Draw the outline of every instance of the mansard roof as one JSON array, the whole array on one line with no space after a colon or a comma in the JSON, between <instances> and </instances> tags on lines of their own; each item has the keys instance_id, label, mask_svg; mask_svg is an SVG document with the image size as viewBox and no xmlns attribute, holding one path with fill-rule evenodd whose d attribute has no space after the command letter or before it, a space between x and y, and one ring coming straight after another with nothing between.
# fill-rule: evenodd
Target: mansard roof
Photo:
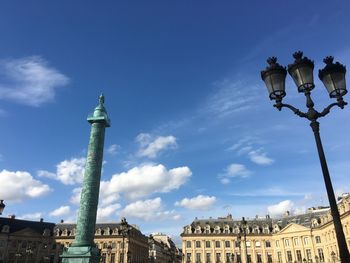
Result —
<instances>
[{"instance_id":1,"label":"mansard roof","mask_svg":"<svg viewBox=\"0 0 350 263\"><path fill-rule=\"evenodd\" d=\"M45 229L47 232L47 228L50 232L49 235L52 236L55 225L54 223L45 222L41 221L32 221L19 219L11 218L6 218L0 217L0 233L3 232L9 233L11 234L28 228L37 233L43 236ZM9 228L9 232L5 231L4 230L4 226L5 227L8 226Z\"/></svg>"},{"instance_id":2,"label":"mansard roof","mask_svg":"<svg viewBox=\"0 0 350 263\"><path fill-rule=\"evenodd\" d=\"M261 218L257 217L252 219L247 218L246 220L249 229L252 230L255 228L259 228L261 230L268 227L271 231L276 224L279 228L281 230L291 223L294 223L306 227L310 228L315 218L320 223L320 217L326 214L329 210L322 210L324 211L311 212L303 214L291 216L289 215L279 218L271 218L267 215L266 218ZM230 214L226 217L213 218L205 219L200 219L196 218L190 225L184 228L191 226L193 234L198 226L203 230L209 225L211 229L218 227L222 230L227 226L231 229L238 228L242 228L242 219L234 219Z\"/></svg>"}]
</instances>

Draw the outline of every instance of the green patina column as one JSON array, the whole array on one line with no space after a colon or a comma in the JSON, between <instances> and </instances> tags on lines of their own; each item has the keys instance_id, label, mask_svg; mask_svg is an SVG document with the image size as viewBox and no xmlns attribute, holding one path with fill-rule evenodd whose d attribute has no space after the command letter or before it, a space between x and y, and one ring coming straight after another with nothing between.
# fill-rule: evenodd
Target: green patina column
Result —
<instances>
[{"instance_id":1,"label":"green patina column","mask_svg":"<svg viewBox=\"0 0 350 263\"><path fill-rule=\"evenodd\" d=\"M110 121L104 106L104 97L102 94L99 98L99 104L95 109L93 114L87 118L88 122L92 124L90 137L87 157L79 210L75 240L71 246L61 254L62 263L96 263L100 261L99 249L95 247L94 241L94 237L99 194L101 172L103 157L104 140L106 127L110 127Z\"/></svg>"}]
</instances>

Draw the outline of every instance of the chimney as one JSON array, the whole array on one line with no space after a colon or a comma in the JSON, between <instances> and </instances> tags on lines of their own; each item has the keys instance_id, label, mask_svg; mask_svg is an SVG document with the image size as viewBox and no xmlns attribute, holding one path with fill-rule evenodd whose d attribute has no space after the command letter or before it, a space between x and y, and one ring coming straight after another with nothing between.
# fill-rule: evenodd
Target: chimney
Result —
<instances>
[{"instance_id":1,"label":"chimney","mask_svg":"<svg viewBox=\"0 0 350 263\"><path fill-rule=\"evenodd\" d=\"M284 217L289 217L290 215L290 211L287 211L284 213Z\"/></svg>"},{"instance_id":2,"label":"chimney","mask_svg":"<svg viewBox=\"0 0 350 263\"><path fill-rule=\"evenodd\" d=\"M40 219L41 224L44 220L43 218L40 218Z\"/></svg>"},{"instance_id":3,"label":"chimney","mask_svg":"<svg viewBox=\"0 0 350 263\"><path fill-rule=\"evenodd\" d=\"M270 215L268 213L266 216L266 219L270 219Z\"/></svg>"},{"instance_id":4,"label":"chimney","mask_svg":"<svg viewBox=\"0 0 350 263\"><path fill-rule=\"evenodd\" d=\"M15 219L16 218L15 214L13 214L9 216L11 220L12 219Z\"/></svg>"},{"instance_id":5,"label":"chimney","mask_svg":"<svg viewBox=\"0 0 350 263\"><path fill-rule=\"evenodd\" d=\"M63 218L62 220L61 218L60 223L63 224L64 222Z\"/></svg>"}]
</instances>

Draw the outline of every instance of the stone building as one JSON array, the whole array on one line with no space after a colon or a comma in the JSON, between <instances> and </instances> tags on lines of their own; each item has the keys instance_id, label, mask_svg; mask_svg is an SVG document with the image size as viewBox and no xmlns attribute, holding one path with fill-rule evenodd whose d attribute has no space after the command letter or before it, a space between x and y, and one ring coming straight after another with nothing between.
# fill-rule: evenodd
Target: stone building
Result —
<instances>
[{"instance_id":1,"label":"stone building","mask_svg":"<svg viewBox=\"0 0 350 263\"><path fill-rule=\"evenodd\" d=\"M104 223L96 224L95 236L94 241L96 245L100 250L101 254L101 262L106 263L126 263L130 262L135 263L147 263L149 250L148 245L148 238L142 234L140 230L136 226L130 225L125 221L126 225L121 223ZM60 223L55 226L54 232L54 236L56 243L62 245L63 249L67 248L74 240L76 229L76 224L72 224Z\"/></svg>"},{"instance_id":2,"label":"stone building","mask_svg":"<svg viewBox=\"0 0 350 263\"><path fill-rule=\"evenodd\" d=\"M282 218L273 219L268 216L264 218L255 217L257 218L247 220L245 225L241 220L236 220L230 215L222 218L196 219L189 225L185 226L182 235L183 262L213 262L272 263L337 262L339 257L336 238L332 219L329 208L320 207L308 209L305 214L292 216L287 212ZM350 195L344 195L339 201L338 206L348 247L350 247Z\"/></svg>"},{"instance_id":3,"label":"stone building","mask_svg":"<svg viewBox=\"0 0 350 263\"><path fill-rule=\"evenodd\" d=\"M169 236L166 235L161 233L153 233L149 238L149 254L150 262L153 263L180 263L181 261L181 254L179 250Z\"/></svg>"},{"instance_id":4,"label":"stone building","mask_svg":"<svg viewBox=\"0 0 350 263\"><path fill-rule=\"evenodd\" d=\"M43 219L36 221L20 220L15 218L15 216L11 216L8 218L0 217L0 263L51 263L55 262L56 246L53 236L53 232L55 224L44 222Z\"/></svg>"}]
</instances>

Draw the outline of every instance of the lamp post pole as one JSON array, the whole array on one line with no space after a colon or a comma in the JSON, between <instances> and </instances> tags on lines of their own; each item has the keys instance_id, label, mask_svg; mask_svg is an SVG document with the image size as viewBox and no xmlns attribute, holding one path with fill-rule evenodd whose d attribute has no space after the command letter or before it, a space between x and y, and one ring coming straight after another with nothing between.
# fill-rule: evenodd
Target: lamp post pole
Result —
<instances>
[{"instance_id":1,"label":"lamp post pole","mask_svg":"<svg viewBox=\"0 0 350 263\"><path fill-rule=\"evenodd\" d=\"M327 57L323 60L326 64L325 68L319 71L319 77L326 87L331 98L335 98L337 102L332 103L321 112L314 109L314 103L311 97L311 91L315 86L313 80L313 76L314 62L303 56L303 52L294 52L295 63L288 65L288 71L298 88L298 92L305 93L307 112L303 112L291 105L282 103L282 99L286 95L285 90L285 78L287 73L286 69L277 63L277 58L273 57L268 59L269 67L262 71L261 75L268 89L270 99L276 101L275 107L280 111L283 107L291 109L297 115L310 121L310 125L314 134L324 180L330 205L331 211L338 244L340 258L342 263L350 262L349 252L347 246L335 197L323 148L319 130L319 124L318 119L327 115L334 106L339 106L342 110L347 103L343 100L343 96L347 93L345 79L346 68L338 62L333 63L333 57Z\"/></svg>"},{"instance_id":2,"label":"lamp post pole","mask_svg":"<svg viewBox=\"0 0 350 263\"><path fill-rule=\"evenodd\" d=\"M248 263L248 256L247 247L246 236L246 232L247 222L243 216L242 218L242 228L244 237L245 253L245 262Z\"/></svg>"}]
</instances>

